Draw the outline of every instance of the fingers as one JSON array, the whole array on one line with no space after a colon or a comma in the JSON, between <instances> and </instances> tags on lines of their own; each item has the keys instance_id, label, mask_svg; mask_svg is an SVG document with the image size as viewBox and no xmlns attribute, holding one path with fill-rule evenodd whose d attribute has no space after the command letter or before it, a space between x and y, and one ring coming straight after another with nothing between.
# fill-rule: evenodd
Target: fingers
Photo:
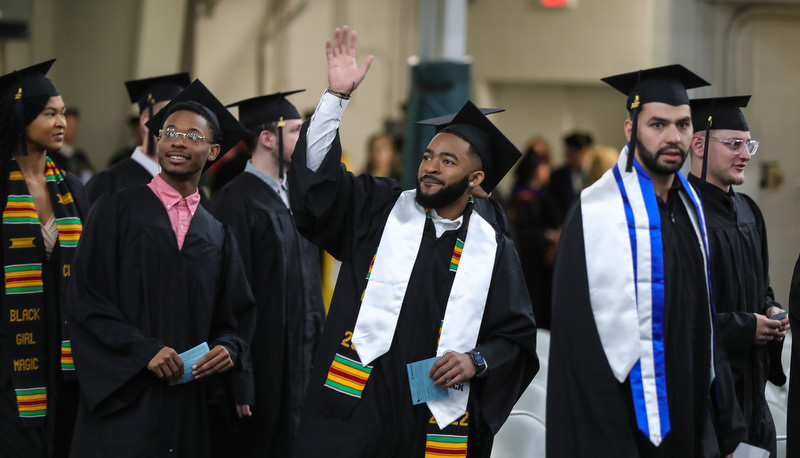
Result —
<instances>
[{"instance_id":1,"label":"fingers","mask_svg":"<svg viewBox=\"0 0 800 458\"><path fill-rule=\"evenodd\" d=\"M336 57L340 54L341 54L340 50L341 30L342 29L336 28L334 33L333 42L333 56Z\"/></svg>"},{"instance_id":2,"label":"fingers","mask_svg":"<svg viewBox=\"0 0 800 458\"><path fill-rule=\"evenodd\" d=\"M183 375L183 364L181 360L176 355L175 359L170 358L170 359L166 361L166 366L169 368L170 374L167 374L168 378L171 375L174 381L180 379ZM177 358L177 363L175 360Z\"/></svg>"},{"instance_id":3,"label":"fingers","mask_svg":"<svg viewBox=\"0 0 800 458\"><path fill-rule=\"evenodd\" d=\"M198 378L229 370L233 365L229 354L226 348L221 345L216 346L200 359L192 368L194 377Z\"/></svg>"},{"instance_id":4,"label":"fingers","mask_svg":"<svg viewBox=\"0 0 800 458\"><path fill-rule=\"evenodd\" d=\"M159 379L171 381L179 380L183 375L183 362L174 350L169 347L163 347L151 360L147 365L147 369L154 373Z\"/></svg>"},{"instance_id":5,"label":"fingers","mask_svg":"<svg viewBox=\"0 0 800 458\"><path fill-rule=\"evenodd\" d=\"M363 78L371 66L374 59L374 55L369 55L365 60L362 65L359 69L359 71L361 75L362 80Z\"/></svg>"},{"instance_id":6,"label":"fingers","mask_svg":"<svg viewBox=\"0 0 800 458\"><path fill-rule=\"evenodd\" d=\"M339 53L344 55L348 54L348 36L349 28L347 25L343 25L341 32L340 41Z\"/></svg>"},{"instance_id":7,"label":"fingers","mask_svg":"<svg viewBox=\"0 0 800 458\"><path fill-rule=\"evenodd\" d=\"M238 418L241 418L253 416L249 405L245 404L237 404L236 406L237 414Z\"/></svg>"},{"instance_id":8,"label":"fingers","mask_svg":"<svg viewBox=\"0 0 800 458\"><path fill-rule=\"evenodd\" d=\"M354 31L351 33L350 40L350 44L348 48L348 54L352 56L355 56L355 52L357 45L357 33L358 32Z\"/></svg>"},{"instance_id":9,"label":"fingers","mask_svg":"<svg viewBox=\"0 0 800 458\"><path fill-rule=\"evenodd\" d=\"M438 360L434 364L429 374L434 381L434 385L449 388L461 382L471 379L475 374L475 369L470 356L460 353L454 352L450 352L445 354Z\"/></svg>"}]
</instances>

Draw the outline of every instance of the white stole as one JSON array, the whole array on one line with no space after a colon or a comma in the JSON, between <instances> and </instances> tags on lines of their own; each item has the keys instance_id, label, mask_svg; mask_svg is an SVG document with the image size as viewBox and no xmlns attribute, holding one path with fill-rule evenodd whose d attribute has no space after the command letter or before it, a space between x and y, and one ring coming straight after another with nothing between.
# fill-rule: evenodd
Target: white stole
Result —
<instances>
[{"instance_id":1,"label":"white stole","mask_svg":"<svg viewBox=\"0 0 800 458\"><path fill-rule=\"evenodd\" d=\"M379 244L354 330L352 342L363 365L368 365L388 351L391 346L408 282L416 260L426 221L425 210L415 202L416 190L409 190L402 193L390 212ZM446 351L467 352L476 345L493 271L497 245L494 228L476 212L472 211L460 261L449 296L442 327L437 356L441 356ZM465 382L459 389L449 389L449 397L427 403L441 430L464 414L469 396L469 383Z\"/></svg>"},{"instance_id":2,"label":"white stole","mask_svg":"<svg viewBox=\"0 0 800 458\"><path fill-rule=\"evenodd\" d=\"M582 192L580 199L590 303L602 346L615 378L622 384L638 362L637 372L641 373L642 400L638 400L634 389L634 403L637 408L637 418L646 416L646 424L639 423L654 445L658 445L669 430L669 416L666 407L665 380L657 380L657 372L664 373L663 363L654 352L653 327L653 298L653 266L658 263L651 251L651 226L645 200L652 202L653 196L644 196L643 191L652 192L649 177L641 171L624 172L628 151L627 146L621 152L618 162L593 185ZM706 294L709 299L708 252L701 203L695 192L679 171L676 178L681 180L688 196L681 193L681 201L686 208L696 234L699 247L703 255L706 278ZM631 235L625 201L627 197L635 228ZM636 259L633 258L632 236L635 236ZM712 354L713 358L713 327L712 323ZM616 170L622 183L617 182Z\"/></svg>"}]
</instances>

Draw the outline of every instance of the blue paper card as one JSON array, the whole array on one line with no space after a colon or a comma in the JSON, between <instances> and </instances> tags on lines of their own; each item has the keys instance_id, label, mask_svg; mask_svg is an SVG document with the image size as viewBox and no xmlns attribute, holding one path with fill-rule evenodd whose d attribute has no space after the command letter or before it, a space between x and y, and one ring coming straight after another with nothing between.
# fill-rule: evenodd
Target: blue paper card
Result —
<instances>
[{"instance_id":1,"label":"blue paper card","mask_svg":"<svg viewBox=\"0 0 800 458\"><path fill-rule=\"evenodd\" d=\"M439 359L439 356L407 364L407 369L412 400L412 403L415 405L438 399L449 397L448 389L443 387L434 385L434 381L429 375L430 370L435 361Z\"/></svg>"},{"instance_id":2,"label":"blue paper card","mask_svg":"<svg viewBox=\"0 0 800 458\"><path fill-rule=\"evenodd\" d=\"M204 355L209 352L209 347L207 343L203 342L195 347L177 355L183 362L184 370L184 374L182 378L170 384L174 385L185 383L194 379L192 372L192 366Z\"/></svg>"}]
</instances>

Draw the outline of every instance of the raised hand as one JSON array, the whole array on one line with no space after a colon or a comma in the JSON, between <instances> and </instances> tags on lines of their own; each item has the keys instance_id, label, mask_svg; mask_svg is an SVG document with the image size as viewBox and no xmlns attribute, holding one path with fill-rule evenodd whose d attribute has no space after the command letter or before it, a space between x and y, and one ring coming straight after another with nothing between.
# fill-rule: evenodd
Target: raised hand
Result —
<instances>
[{"instance_id":1,"label":"raised hand","mask_svg":"<svg viewBox=\"0 0 800 458\"><path fill-rule=\"evenodd\" d=\"M328 63L328 83L330 89L344 95L349 95L358 87L372 64L373 56L368 56L360 67L358 67L356 57L357 35L355 31L350 32L349 28L345 25L341 29L337 28L332 39L328 38L326 42L326 55Z\"/></svg>"}]
</instances>

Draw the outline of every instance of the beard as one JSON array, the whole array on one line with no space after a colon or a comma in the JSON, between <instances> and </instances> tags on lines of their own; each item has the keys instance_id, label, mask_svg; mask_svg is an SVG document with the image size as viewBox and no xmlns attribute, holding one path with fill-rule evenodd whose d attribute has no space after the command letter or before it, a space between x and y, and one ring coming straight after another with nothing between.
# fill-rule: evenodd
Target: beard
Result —
<instances>
[{"instance_id":1,"label":"beard","mask_svg":"<svg viewBox=\"0 0 800 458\"><path fill-rule=\"evenodd\" d=\"M679 171L683 165L687 157L687 151L676 144L668 144L661 148L655 153L649 151L637 138L637 149L639 153L639 157L645 167L650 171L656 174L663 175L670 175ZM657 158L669 150L678 150L681 159L678 163L672 164L660 164Z\"/></svg>"},{"instance_id":2,"label":"beard","mask_svg":"<svg viewBox=\"0 0 800 458\"><path fill-rule=\"evenodd\" d=\"M444 207L454 202L463 195L469 185L469 177L467 174L463 179L441 189L434 194L426 195L422 193L420 182L425 178L434 178L426 175L417 180L415 201L422 207L436 209Z\"/></svg>"}]
</instances>

